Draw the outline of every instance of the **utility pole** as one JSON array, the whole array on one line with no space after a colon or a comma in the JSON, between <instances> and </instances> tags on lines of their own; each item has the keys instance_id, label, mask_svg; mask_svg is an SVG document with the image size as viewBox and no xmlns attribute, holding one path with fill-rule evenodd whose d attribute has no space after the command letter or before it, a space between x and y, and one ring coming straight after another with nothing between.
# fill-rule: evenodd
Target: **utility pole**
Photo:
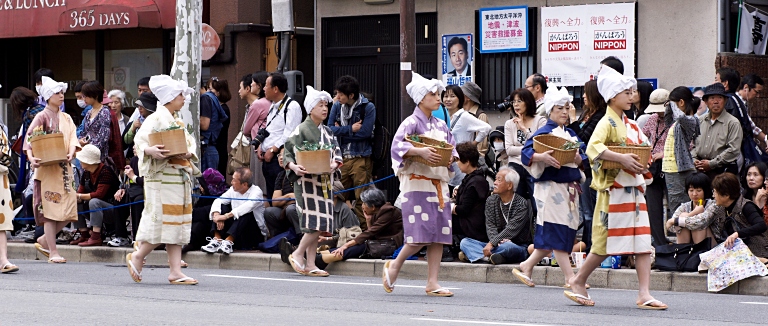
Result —
<instances>
[{"instance_id":1,"label":"utility pole","mask_svg":"<svg viewBox=\"0 0 768 326\"><path fill-rule=\"evenodd\" d=\"M400 108L400 121L411 115L413 110L416 105L406 91L406 85L412 81L412 71L416 66L415 22L415 0L400 0L400 84L401 95Z\"/></svg>"},{"instance_id":2,"label":"utility pole","mask_svg":"<svg viewBox=\"0 0 768 326\"><path fill-rule=\"evenodd\" d=\"M200 115L199 110L200 96L199 92L200 88L202 67L202 0L176 0L176 10L175 51L170 75L173 79L184 81L194 90L189 104L180 111L182 117L187 126L191 128L190 133L194 133L195 139L200 139L199 125ZM199 145L196 150L200 151Z\"/></svg>"}]
</instances>

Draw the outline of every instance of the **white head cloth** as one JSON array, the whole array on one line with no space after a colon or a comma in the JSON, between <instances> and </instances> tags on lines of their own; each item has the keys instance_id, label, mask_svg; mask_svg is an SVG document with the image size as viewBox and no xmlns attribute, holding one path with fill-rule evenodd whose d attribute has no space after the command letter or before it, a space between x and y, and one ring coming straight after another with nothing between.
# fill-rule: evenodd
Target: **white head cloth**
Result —
<instances>
[{"instance_id":1,"label":"white head cloth","mask_svg":"<svg viewBox=\"0 0 768 326\"><path fill-rule=\"evenodd\" d=\"M634 78L625 76L620 74L615 70L603 64L597 78L597 84L599 92L606 102L625 90L630 88L635 89L637 83Z\"/></svg>"},{"instance_id":2,"label":"white head cloth","mask_svg":"<svg viewBox=\"0 0 768 326\"><path fill-rule=\"evenodd\" d=\"M158 105L164 105L170 102L180 94L182 94L185 98L194 92L193 88L188 87L186 82L175 80L171 77L167 75L157 75L151 77L149 83L150 90L155 94L158 99Z\"/></svg>"},{"instance_id":3,"label":"white head cloth","mask_svg":"<svg viewBox=\"0 0 768 326\"><path fill-rule=\"evenodd\" d=\"M555 86L548 87L548 88L544 98L544 103L543 105L546 111L546 113L548 116L551 112L554 106L565 106L570 100L570 96L565 86L559 89Z\"/></svg>"},{"instance_id":4,"label":"white head cloth","mask_svg":"<svg viewBox=\"0 0 768 326\"><path fill-rule=\"evenodd\" d=\"M59 92L66 92L67 88L68 87L66 83L57 82L54 80L46 76L42 76L42 84L40 87L40 94L44 99L46 101L55 94Z\"/></svg>"},{"instance_id":5,"label":"white head cloth","mask_svg":"<svg viewBox=\"0 0 768 326\"><path fill-rule=\"evenodd\" d=\"M419 74L414 72L412 75L412 81L406 86L406 90L409 95L417 105L421 102L424 97L429 93L441 92L445 90L445 86L443 85L442 81L435 79L431 79L429 80L424 78Z\"/></svg>"},{"instance_id":6,"label":"white head cloth","mask_svg":"<svg viewBox=\"0 0 768 326\"><path fill-rule=\"evenodd\" d=\"M312 110L319 102L323 100L327 102L327 103L331 103L332 99L331 95L328 92L315 90L312 86L307 85L306 88L307 92L305 97L304 104L305 111L309 114Z\"/></svg>"}]
</instances>

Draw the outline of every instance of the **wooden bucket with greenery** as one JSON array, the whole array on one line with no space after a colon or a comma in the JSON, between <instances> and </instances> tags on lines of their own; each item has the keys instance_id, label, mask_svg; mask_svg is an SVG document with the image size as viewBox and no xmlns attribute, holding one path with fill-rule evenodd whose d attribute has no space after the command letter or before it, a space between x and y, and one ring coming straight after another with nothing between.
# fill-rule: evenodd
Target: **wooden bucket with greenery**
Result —
<instances>
[{"instance_id":1,"label":"wooden bucket with greenery","mask_svg":"<svg viewBox=\"0 0 768 326\"><path fill-rule=\"evenodd\" d=\"M295 152L296 164L303 166L307 173L316 175L321 174L331 174L331 150L334 146L331 144L321 144L304 141L303 144L295 146Z\"/></svg>"},{"instance_id":2,"label":"wooden bucket with greenery","mask_svg":"<svg viewBox=\"0 0 768 326\"><path fill-rule=\"evenodd\" d=\"M32 151L34 157L40 159L39 165L53 165L67 160L67 153L63 135L60 131L46 132L41 129L43 128L36 128L30 136L29 135L28 141L31 145Z\"/></svg>"},{"instance_id":3,"label":"wooden bucket with greenery","mask_svg":"<svg viewBox=\"0 0 768 326\"><path fill-rule=\"evenodd\" d=\"M441 158L440 161L435 164L431 163L419 156L411 156L409 160L432 167L446 167L450 164L454 147L453 145L449 144L444 141L440 141L426 136L416 135L408 135L405 139L415 147L420 148L428 147L436 149Z\"/></svg>"},{"instance_id":4,"label":"wooden bucket with greenery","mask_svg":"<svg viewBox=\"0 0 768 326\"><path fill-rule=\"evenodd\" d=\"M575 158L576 153L582 144L581 142L573 142L557 136L549 134L544 134L533 137L533 148L536 153L543 153L551 150L554 152L550 154L558 161L561 166L567 164L573 163Z\"/></svg>"}]
</instances>

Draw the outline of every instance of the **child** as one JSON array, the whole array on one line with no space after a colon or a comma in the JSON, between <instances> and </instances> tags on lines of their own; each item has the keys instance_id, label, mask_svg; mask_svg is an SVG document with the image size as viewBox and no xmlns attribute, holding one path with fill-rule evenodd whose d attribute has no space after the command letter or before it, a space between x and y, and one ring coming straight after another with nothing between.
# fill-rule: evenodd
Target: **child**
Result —
<instances>
[{"instance_id":1,"label":"child","mask_svg":"<svg viewBox=\"0 0 768 326\"><path fill-rule=\"evenodd\" d=\"M692 243L698 243L709 237L713 240L715 239L709 226L715 216L716 211L723 208L716 205L712 197L711 179L705 173L694 173L687 177L685 181L685 186L691 201L680 205L671 218L666 222L666 229L677 233L677 244ZM713 242L713 246L717 244Z\"/></svg>"}]
</instances>

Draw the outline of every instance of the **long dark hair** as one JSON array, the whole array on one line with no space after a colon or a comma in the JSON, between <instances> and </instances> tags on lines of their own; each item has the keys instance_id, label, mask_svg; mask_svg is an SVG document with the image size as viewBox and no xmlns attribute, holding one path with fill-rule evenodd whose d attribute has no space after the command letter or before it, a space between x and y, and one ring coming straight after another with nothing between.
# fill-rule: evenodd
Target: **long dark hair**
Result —
<instances>
[{"instance_id":1,"label":"long dark hair","mask_svg":"<svg viewBox=\"0 0 768 326\"><path fill-rule=\"evenodd\" d=\"M525 115L529 117L534 117L536 113L536 106L535 99L532 93L528 89L524 88L518 88L511 93L510 97L510 101L514 101L516 96L520 98L523 102L525 106Z\"/></svg>"},{"instance_id":2,"label":"long dark hair","mask_svg":"<svg viewBox=\"0 0 768 326\"><path fill-rule=\"evenodd\" d=\"M592 117L599 112L604 112L607 108L607 103L599 92L596 80L591 80L585 83L585 95L588 102L586 106L585 111L582 116Z\"/></svg>"},{"instance_id":3,"label":"long dark hair","mask_svg":"<svg viewBox=\"0 0 768 326\"><path fill-rule=\"evenodd\" d=\"M685 104L685 107L681 107L680 109L685 112L686 115L690 115L694 113L698 110L698 104L694 106L694 98L693 94L689 88L684 86L678 86L671 91L668 97L669 101L677 102L683 100Z\"/></svg>"},{"instance_id":4,"label":"long dark hair","mask_svg":"<svg viewBox=\"0 0 768 326\"><path fill-rule=\"evenodd\" d=\"M639 97L639 106L632 105L636 107L634 109L640 114L644 114L645 110L650 104L650 94L653 90L653 85L646 81L637 81L637 90Z\"/></svg>"},{"instance_id":5,"label":"long dark hair","mask_svg":"<svg viewBox=\"0 0 768 326\"><path fill-rule=\"evenodd\" d=\"M747 175L750 168L756 167L760 175L765 179L766 177L766 171L768 171L768 164L761 162L753 162L746 167L743 171L742 182L742 187L744 191L744 197L751 200L755 193L747 184Z\"/></svg>"}]
</instances>

